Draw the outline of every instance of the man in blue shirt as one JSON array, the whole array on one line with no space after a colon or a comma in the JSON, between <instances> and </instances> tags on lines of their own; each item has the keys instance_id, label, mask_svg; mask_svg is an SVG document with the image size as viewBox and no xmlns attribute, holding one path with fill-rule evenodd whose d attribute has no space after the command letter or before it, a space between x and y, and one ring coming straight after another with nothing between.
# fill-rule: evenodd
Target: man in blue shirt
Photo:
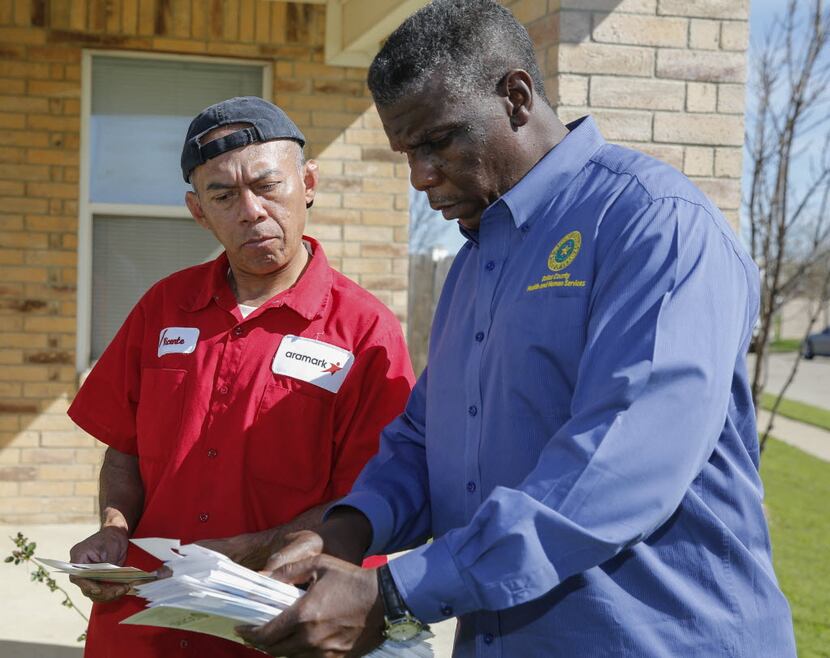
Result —
<instances>
[{"instance_id":1,"label":"man in blue shirt","mask_svg":"<svg viewBox=\"0 0 830 658\"><path fill-rule=\"evenodd\" d=\"M651 158L604 142L591 117L563 126L549 106L528 35L507 10L488 0L437 0L411 17L390 37L370 68L369 83L392 148L408 155L412 182L447 219L456 218L468 240L453 264L435 314L427 369L417 383L404 413L384 430L380 454L368 463L351 493L334 508L318 533L306 533L271 559L278 578L313 583L300 603L262 628L239 630L244 639L276 655L359 655L387 637L412 636L420 623L459 617L455 656L520 658L526 656L765 656L785 658L795 655L790 611L773 572L758 469L758 443L744 357L758 309L758 272L717 208L679 172ZM364 554L414 548L376 574L351 567Z\"/></svg>"}]
</instances>

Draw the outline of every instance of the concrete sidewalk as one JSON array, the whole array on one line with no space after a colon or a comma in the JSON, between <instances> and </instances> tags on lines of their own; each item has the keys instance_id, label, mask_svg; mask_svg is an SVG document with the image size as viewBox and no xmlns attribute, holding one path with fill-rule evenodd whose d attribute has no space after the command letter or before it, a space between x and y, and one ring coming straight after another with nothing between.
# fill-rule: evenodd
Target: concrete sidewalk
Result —
<instances>
[{"instance_id":1,"label":"concrete sidewalk","mask_svg":"<svg viewBox=\"0 0 830 658\"><path fill-rule=\"evenodd\" d=\"M777 414L771 432L771 436L814 456L826 461L830 461L830 432L821 428L789 419ZM767 429L770 413L762 409L758 415L758 430L761 434Z\"/></svg>"},{"instance_id":2,"label":"concrete sidewalk","mask_svg":"<svg viewBox=\"0 0 830 658\"><path fill-rule=\"evenodd\" d=\"M19 531L37 544L36 556L67 560L71 546L95 531L98 526L79 524L60 525L0 526L0 599L3 603L0 618L0 658L81 658L83 651L82 644L75 640L85 630L86 624L76 612L61 606L62 597L59 592L51 593L44 584L30 582L29 568L1 562L15 549L11 539ZM431 643L437 658L450 658L455 627L455 619L432 626L436 637ZM68 591L74 603L88 616L91 605L68 580L66 576L55 575L56 582Z\"/></svg>"}]
</instances>

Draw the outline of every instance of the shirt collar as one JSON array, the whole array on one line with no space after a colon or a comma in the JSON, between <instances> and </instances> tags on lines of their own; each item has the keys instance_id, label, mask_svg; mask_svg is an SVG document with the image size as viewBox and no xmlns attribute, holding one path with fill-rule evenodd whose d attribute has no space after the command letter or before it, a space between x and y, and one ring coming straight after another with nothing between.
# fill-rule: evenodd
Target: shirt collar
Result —
<instances>
[{"instance_id":1,"label":"shirt collar","mask_svg":"<svg viewBox=\"0 0 830 658\"><path fill-rule=\"evenodd\" d=\"M518 229L531 218L542 213L568 185L594 154L605 142L592 117L587 116L567 124L568 133L561 142L553 148L510 189L500 198L487 208L482 215L482 222L491 214L500 214L497 205L502 204L506 205Z\"/></svg>"},{"instance_id":2,"label":"shirt collar","mask_svg":"<svg viewBox=\"0 0 830 658\"><path fill-rule=\"evenodd\" d=\"M319 242L309 236L303 236L303 240L311 246L311 256L305 270L292 287L276 295L260 306L260 308L287 306L304 318L310 320L321 317L329 301L332 282L332 273L323 249ZM229 310L238 304L227 280L227 273L229 266L227 254L223 253L211 263L207 284L200 287L192 297L184 301L180 306L186 311L197 311L204 308L212 301Z\"/></svg>"}]
</instances>

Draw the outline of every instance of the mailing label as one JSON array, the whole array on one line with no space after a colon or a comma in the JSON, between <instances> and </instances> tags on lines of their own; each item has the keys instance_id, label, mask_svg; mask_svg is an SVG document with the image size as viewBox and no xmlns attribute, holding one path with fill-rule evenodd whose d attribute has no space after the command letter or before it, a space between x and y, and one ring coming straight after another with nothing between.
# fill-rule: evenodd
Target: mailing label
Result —
<instances>
[{"instance_id":1,"label":"mailing label","mask_svg":"<svg viewBox=\"0 0 830 658\"><path fill-rule=\"evenodd\" d=\"M195 350L200 331L198 328L186 327L169 327L164 329L160 332L157 356L160 357L166 354L177 353L190 354Z\"/></svg>"},{"instance_id":2,"label":"mailing label","mask_svg":"<svg viewBox=\"0 0 830 658\"><path fill-rule=\"evenodd\" d=\"M338 392L354 361L354 355L345 349L320 341L287 334L281 342L272 363L272 373L284 375L307 382L334 393Z\"/></svg>"}]
</instances>

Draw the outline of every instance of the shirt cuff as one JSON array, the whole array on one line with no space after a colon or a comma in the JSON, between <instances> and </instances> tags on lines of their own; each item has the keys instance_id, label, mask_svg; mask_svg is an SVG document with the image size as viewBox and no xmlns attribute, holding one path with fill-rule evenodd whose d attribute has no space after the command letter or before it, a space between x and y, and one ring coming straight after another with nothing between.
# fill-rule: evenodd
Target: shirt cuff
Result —
<instances>
[{"instance_id":1,"label":"shirt cuff","mask_svg":"<svg viewBox=\"0 0 830 658\"><path fill-rule=\"evenodd\" d=\"M465 585L445 542L439 539L430 544L419 547L389 562L389 567L400 595L415 617L426 623L433 623L452 617L456 617L480 608L477 604L474 596Z\"/></svg>"},{"instance_id":2,"label":"shirt cuff","mask_svg":"<svg viewBox=\"0 0 830 658\"><path fill-rule=\"evenodd\" d=\"M365 515L372 527L372 541L365 555L383 554L392 537L394 520L392 509L383 497L375 493L359 491L350 494L333 505L325 512L324 520L328 518L332 511L342 506L353 507Z\"/></svg>"}]
</instances>

